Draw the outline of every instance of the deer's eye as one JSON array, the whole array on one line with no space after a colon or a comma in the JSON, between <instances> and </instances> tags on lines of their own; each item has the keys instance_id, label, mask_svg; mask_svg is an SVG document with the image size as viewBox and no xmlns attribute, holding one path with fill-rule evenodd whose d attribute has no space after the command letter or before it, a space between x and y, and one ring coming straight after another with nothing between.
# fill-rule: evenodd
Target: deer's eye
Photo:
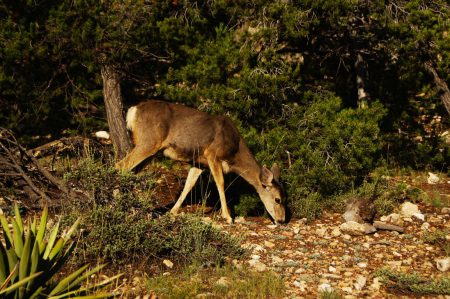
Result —
<instances>
[{"instance_id":1,"label":"deer's eye","mask_svg":"<svg viewBox=\"0 0 450 299\"><path fill-rule=\"evenodd\" d=\"M281 204L281 199L280 198L276 198L275 201L277 204Z\"/></svg>"}]
</instances>

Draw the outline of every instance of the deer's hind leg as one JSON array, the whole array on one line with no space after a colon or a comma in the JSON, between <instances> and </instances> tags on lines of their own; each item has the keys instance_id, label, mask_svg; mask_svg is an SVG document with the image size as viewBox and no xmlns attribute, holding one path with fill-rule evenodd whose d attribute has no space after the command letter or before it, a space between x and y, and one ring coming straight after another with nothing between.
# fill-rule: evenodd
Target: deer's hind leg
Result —
<instances>
[{"instance_id":1,"label":"deer's hind leg","mask_svg":"<svg viewBox=\"0 0 450 299\"><path fill-rule=\"evenodd\" d=\"M133 148L131 152L127 154L125 158L115 164L115 169L128 170L132 170L142 162L149 157L155 154L161 147L156 144L152 146L146 145L138 145Z\"/></svg>"}]
</instances>

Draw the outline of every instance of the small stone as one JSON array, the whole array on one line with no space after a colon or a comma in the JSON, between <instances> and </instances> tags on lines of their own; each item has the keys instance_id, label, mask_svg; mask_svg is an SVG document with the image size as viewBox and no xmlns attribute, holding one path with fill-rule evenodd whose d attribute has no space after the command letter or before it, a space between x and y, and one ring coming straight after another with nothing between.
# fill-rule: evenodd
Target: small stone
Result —
<instances>
[{"instance_id":1,"label":"small stone","mask_svg":"<svg viewBox=\"0 0 450 299\"><path fill-rule=\"evenodd\" d=\"M306 281L302 280L303 281L299 281L295 280L293 283L293 285L297 287L301 292L305 292L307 287L307 285Z\"/></svg>"},{"instance_id":2,"label":"small stone","mask_svg":"<svg viewBox=\"0 0 450 299\"><path fill-rule=\"evenodd\" d=\"M342 287L342 290L347 293L352 294L353 292L353 288L348 286L346 287Z\"/></svg>"},{"instance_id":3,"label":"small stone","mask_svg":"<svg viewBox=\"0 0 450 299\"><path fill-rule=\"evenodd\" d=\"M274 229L279 226L277 224L273 224L271 225L267 225L267 227L271 229Z\"/></svg>"},{"instance_id":4,"label":"small stone","mask_svg":"<svg viewBox=\"0 0 450 299\"><path fill-rule=\"evenodd\" d=\"M275 247L275 244L269 241L264 241L264 246L269 247L267 248L271 248Z\"/></svg>"},{"instance_id":5,"label":"small stone","mask_svg":"<svg viewBox=\"0 0 450 299\"><path fill-rule=\"evenodd\" d=\"M337 227L336 227L331 231L331 235L334 237L339 237L341 234L341 232L339 228Z\"/></svg>"},{"instance_id":6,"label":"small stone","mask_svg":"<svg viewBox=\"0 0 450 299\"><path fill-rule=\"evenodd\" d=\"M412 203L407 201L408 202L404 202L400 207L400 212L403 217L411 217L416 213L420 213L418 206Z\"/></svg>"},{"instance_id":7,"label":"small stone","mask_svg":"<svg viewBox=\"0 0 450 299\"><path fill-rule=\"evenodd\" d=\"M438 270L444 272L448 271L450 268L450 257L445 257L447 258L437 259L436 261L436 265Z\"/></svg>"},{"instance_id":8,"label":"small stone","mask_svg":"<svg viewBox=\"0 0 450 299\"><path fill-rule=\"evenodd\" d=\"M278 264L284 263L282 262L285 261L281 258L277 256L273 255L271 256L273 263Z\"/></svg>"},{"instance_id":9,"label":"small stone","mask_svg":"<svg viewBox=\"0 0 450 299\"><path fill-rule=\"evenodd\" d=\"M230 282L228 278L224 276L220 277L216 282L215 285L217 286L224 287L228 287L230 284Z\"/></svg>"},{"instance_id":10,"label":"small stone","mask_svg":"<svg viewBox=\"0 0 450 299\"><path fill-rule=\"evenodd\" d=\"M247 263L258 272L262 272L266 270L267 268L267 266L263 263L258 260L251 260Z\"/></svg>"},{"instance_id":11,"label":"small stone","mask_svg":"<svg viewBox=\"0 0 450 299\"><path fill-rule=\"evenodd\" d=\"M333 289L330 284L326 283L323 283L318 286L318 292L332 292L333 290Z\"/></svg>"},{"instance_id":12,"label":"small stone","mask_svg":"<svg viewBox=\"0 0 450 299\"><path fill-rule=\"evenodd\" d=\"M174 265L173 262L167 259L165 259L164 261L163 259L163 264L167 267L171 269L172 269Z\"/></svg>"},{"instance_id":13,"label":"small stone","mask_svg":"<svg viewBox=\"0 0 450 299\"><path fill-rule=\"evenodd\" d=\"M246 222L245 218L242 216L238 216L240 217L236 217L234 220L235 223L239 223L241 224Z\"/></svg>"},{"instance_id":14,"label":"small stone","mask_svg":"<svg viewBox=\"0 0 450 299\"><path fill-rule=\"evenodd\" d=\"M326 233L327 229L325 228L318 228L320 229L316 229L316 234L320 237L324 237Z\"/></svg>"},{"instance_id":15,"label":"small stone","mask_svg":"<svg viewBox=\"0 0 450 299\"><path fill-rule=\"evenodd\" d=\"M441 209L441 213L444 214L445 214L449 215L450 213L450 207L444 207Z\"/></svg>"},{"instance_id":16,"label":"small stone","mask_svg":"<svg viewBox=\"0 0 450 299\"><path fill-rule=\"evenodd\" d=\"M298 227L294 227L293 230L294 234L298 234L300 232L300 228Z\"/></svg>"},{"instance_id":17,"label":"small stone","mask_svg":"<svg viewBox=\"0 0 450 299\"><path fill-rule=\"evenodd\" d=\"M255 260L259 260L260 258L260 256L255 254L256 255L251 255L251 259Z\"/></svg>"},{"instance_id":18,"label":"small stone","mask_svg":"<svg viewBox=\"0 0 450 299\"><path fill-rule=\"evenodd\" d=\"M352 237L348 234L344 234L342 237L346 240L351 240Z\"/></svg>"},{"instance_id":19,"label":"small stone","mask_svg":"<svg viewBox=\"0 0 450 299\"><path fill-rule=\"evenodd\" d=\"M435 184L439 183L440 179L439 178L436 174L429 172L428 171L428 175L427 180L428 184Z\"/></svg>"},{"instance_id":20,"label":"small stone","mask_svg":"<svg viewBox=\"0 0 450 299\"><path fill-rule=\"evenodd\" d=\"M366 284L367 279L362 275L358 275L356 279L356 281L353 286L356 290L361 291L364 287Z\"/></svg>"},{"instance_id":21,"label":"small stone","mask_svg":"<svg viewBox=\"0 0 450 299\"><path fill-rule=\"evenodd\" d=\"M373 283L372 283L369 288L374 291L376 291L380 290L381 285L379 281L379 279L380 278L376 277L373 279Z\"/></svg>"},{"instance_id":22,"label":"small stone","mask_svg":"<svg viewBox=\"0 0 450 299\"><path fill-rule=\"evenodd\" d=\"M328 271L331 273L335 273L337 269L335 267L331 266L329 266Z\"/></svg>"},{"instance_id":23,"label":"small stone","mask_svg":"<svg viewBox=\"0 0 450 299\"><path fill-rule=\"evenodd\" d=\"M359 262L358 264L357 262L357 266L360 268L367 268L367 263L363 262Z\"/></svg>"},{"instance_id":24,"label":"small stone","mask_svg":"<svg viewBox=\"0 0 450 299\"><path fill-rule=\"evenodd\" d=\"M421 230L429 230L430 226L430 224L428 222L424 222L421 226Z\"/></svg>"},{"instance_id":25,"label":"small stone","mask_svg":"<svg viewBox=\"0 0 450 299\"><path fill-rule=\"evenodd\" d=\"M372 233L376 231L376 228L375 228L371 225L365 223L363 224L352 221L351 221L341 224L340 227L339 227L341 231L347 234L356 236L361 235Z\"/></svg>"},{"instance_id":26,"label":"small stone","mask_svg":"<svg viewBox=\"0 0 450 299\"><path fill-rule=\"evenodd\" d=\"M169 276L172 274L169 272L165 272L164 271L163 276Z\"/></svg>"},{"instance_id":27,"label":"small stone","mask_svg":"<svg viewBox=\"0 0 450 299\"><path fill-rule=\"evenodd\" d=\"M396 213L392 213L388 215L383 217L380 219L381 221L390 223L396 225L402 225L401 215Z\"/></svg>"},{"instance_id":28,"label":"small stone","mask_svg":"<svg viewBox=\"0 0 450 299\"><path fill-rule=\"evenodd\" d=\"M425 221L425 215L421 213L415 213L412 215L412 219L413 218L417 219L423 222Z\"/></svg>"}]
</instances>

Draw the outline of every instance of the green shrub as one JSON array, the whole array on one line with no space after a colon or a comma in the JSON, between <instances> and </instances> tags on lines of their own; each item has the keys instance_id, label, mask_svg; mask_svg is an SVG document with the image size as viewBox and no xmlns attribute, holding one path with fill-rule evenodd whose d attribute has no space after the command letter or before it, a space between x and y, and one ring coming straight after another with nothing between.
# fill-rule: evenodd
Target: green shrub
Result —
<instances>
[{"instance_id":1,"label":"green shrub","mask_svg":"<svg viewBox=\"0 0 450 299\"><path fill-rule=\"evenodd\" d=\"M89 197L83 204L78 201L71 202L65 207L66 219L71 219L81 211L84 215L82 224L85 236L78 246L78 255L87 259L100 258L115 264L121 264L137 262L144 264L152 262L154 258L167 257L184 264L193 263L213 263L220 264L226 256L235 258L244 254L237 240L194 217L178 217L174 219L166 216L156 217L161 213L153 210L152 199L152 189L154 178L149 174L118 173L107 165L88 160L83 161L66 173L65 178L73 184L78 184L85 190L89 191Z\"/></svg>"},{"instance_id":2,"label":"green shrub","mask_svg":"<svg viewBox=\"0 0 450 299\"><path fill-rule=\"evenodd\" d=\"M390 287L396 289L400 291L407 291L411 292L415 294L428 295L450 295L450 279L447 277L427 279L417 274L413 273L408 273L396 272L388 268L383 268L375 272L375 276L378 276L382 278L382 281Z\"/></svg>"},{"instance_id":3,"label":"green shrub","mask_svg":"<svg viewBox=\"0 0 450 299\"><path fill-rule=\"evenodd\" d=\"M244 136L250 146L257 155L258 160L268 163L269 161L288 162L282 174L282 180L286 187L290 204L293 208L294 215L312 217L317 216L327 201L334 196L348 191L353 186L358 186L369 173L377 164L377 159L381 146L378 123L384 114L384 109L375 102L372 107L367 109L360 109L342 108L341 99L330 93L306 93L302 99L301 105L294 104L284 107L283 117L279 120L271 120L269 128L262 135L253 130L248 131ZM317 207L313 206L315 200Z\"/></svg>"},{"instance_id":4,"label":"green shrub","mask_svg":"<svg viewBox=\"0 0 450 299\"><path fill-rule=\"evenodd\" d=\"M89 270L86 265L56 281L53 276L62 275L60 271L71 254L76 242L70 240L79 223L77 220L64 235L57 239L59 223L53 228L48 239L44 239L46 231L48 212L46 207L39 222L34 218L33 222L28 221L27 227L23 224L17 204L15 210L15 218L11 220L12 231L10 231L8 220L2 215L0 218L3 229L3 239L0 243L0 297L5 298L64 298L89 294L115 280L119 275L100 283L82 286L91 276L101 270L105 265L101 265ZM97 294L95 298L111 297L109 294Z\"/></svg>"},{"instance_id":5,"label":"green shrub","mask_svg":"<svg viewBox=\"0 0 450 299\"><path fill-rule=\"evenodd\" d=\"M450 242L447 238L447 237L450 233L448 229L440 230L439 229L433 232L424 232L422 238L424 242L435 245L443 250L447 256L450 256Z\"/></svg>"}]
</instances>

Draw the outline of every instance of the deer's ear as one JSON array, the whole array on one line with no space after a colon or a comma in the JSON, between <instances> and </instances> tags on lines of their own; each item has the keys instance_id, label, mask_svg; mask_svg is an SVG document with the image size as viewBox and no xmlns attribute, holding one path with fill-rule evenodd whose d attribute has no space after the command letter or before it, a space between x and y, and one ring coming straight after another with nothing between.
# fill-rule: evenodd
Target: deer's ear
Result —
<instances>
[{"instance_id":1,"label":"deer's ear","mask_svg":"<svg viewBox=\"0 0 450 299\"><path fill-rule=\"evenodd\" d=\"M267 170L266 166L263 166L261 169L260 175L260 179L263 185L266 186L270 186L272 185L272 181L274 177L273 173L268 169Z\"/></svg>"},{"instance_id":2,"label":"deer's ear","mask_svg":"<svg viewBox=\"0 0 450 299\"><path fill-rule=\"evenodd\" d=\"M273 178L277 181L279 181L280 175L280 169L277 163L273 163L271 170L271 171L273 174Z\"/></svg>"}]
</instances>

